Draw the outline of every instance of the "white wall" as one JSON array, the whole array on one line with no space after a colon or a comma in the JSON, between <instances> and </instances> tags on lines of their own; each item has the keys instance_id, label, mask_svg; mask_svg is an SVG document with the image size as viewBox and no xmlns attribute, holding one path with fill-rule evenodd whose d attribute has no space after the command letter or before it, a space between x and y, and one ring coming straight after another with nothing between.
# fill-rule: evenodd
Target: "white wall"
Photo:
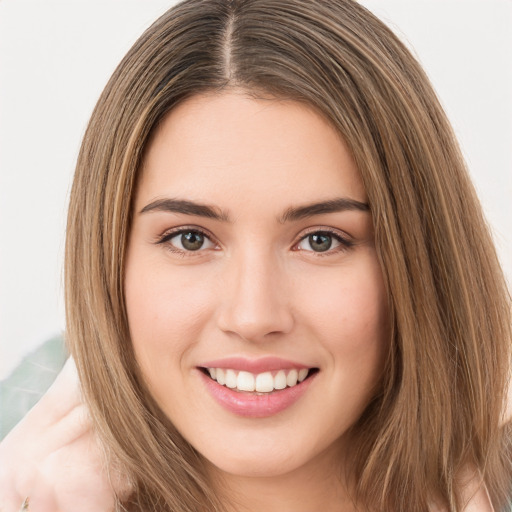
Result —
<instances>
[{"instance_id":1,"label":"white wall","mask_svg":"<svg viewBox=\"0 0 512 512\"><path fill-rule=\"evenodd\" d=\"M61 273L66 204L75 160L88 117L101 90L117 63L142 31L160 14L176 2L160 0L76 0L70 1L42 0L0 0L0 377L7 375L21 356L64 328ZM512 2L508 0L363 0L364 4L392 26L415 50L435 85L459 136L487 214L495 233L501 257L508 275L512 281L512 38Z\"/></svg>"}]
</instances>

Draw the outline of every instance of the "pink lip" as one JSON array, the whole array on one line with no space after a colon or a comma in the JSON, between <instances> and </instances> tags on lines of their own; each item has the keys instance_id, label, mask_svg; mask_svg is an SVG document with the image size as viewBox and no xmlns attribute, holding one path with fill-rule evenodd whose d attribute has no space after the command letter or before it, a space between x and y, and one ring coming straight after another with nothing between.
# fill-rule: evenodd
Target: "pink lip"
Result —
<instances>
[{"instance_id":1,"label":"pink lip","mask_svg":"<svg viewBox=\"0 0 512 512\"><path fill-rule=\"evenodd\" d=\"M255 374L271 371L311 368L311 366L306 366L306 365L276 357L266 357L254 360L238 357L232 357L206 362L199 366L203 368L214 368L231 369L241 371L246 371Z\"/></svg>"},{"instance_id":2,"label":"pink lip","mask_svg":"<svg viewBox=\"0 0 512 512\"><path fill-rule=\"evenodd\" d=\"M198 372L211 396L226 410L239 416L250 418L265 418L279 413L290 407L298 401L306 392L316 377L316 373L312 375L302 382L294 386L264 394L260 394L236 391L221 385L199 370ZM223 366L210 366L218 368ZM228 366L228 368L233 368L233 366ZM297 366L292 366L292 368L297 368Z\"/></svg>"}]
</instances>

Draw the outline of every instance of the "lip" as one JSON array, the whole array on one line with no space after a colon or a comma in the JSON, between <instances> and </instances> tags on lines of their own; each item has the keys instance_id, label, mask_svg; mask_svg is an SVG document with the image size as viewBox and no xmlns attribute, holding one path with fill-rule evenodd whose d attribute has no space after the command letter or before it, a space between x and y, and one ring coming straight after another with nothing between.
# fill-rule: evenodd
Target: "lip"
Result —
<instances>
[{"instance_id":1,"label":"lip","mask_svg":"<svg viewBox=\"0 0 512 512\"><path fill-rule=\"evenodd\" d=\"M198 367L207 368L214 368L231 369L239 371L246 371L255 374L283 370L312 368L312 367L289 360L276 357L271 357L267 356L259 359L250 359L239 357L232 357L209 361L203 363Z\"/></svg>"},{"instance_id":2,"label":"lip","mask_svg":"<svg viewBox=\"0 0 512 512\"><path fill-rule=\"evenodd\" d=\"M317 377L318 373L314 373L300 383L295 386L286 388L282 390L276 390L269 393L259 394L247 392L236 391L219 384L204 373L202 370L198 369L198 373L204 384L208 392L219 405L229 412L241 417L252 418L264 418L272 416L282 412L291 407L302 398ZM211 366L213 367L222 368L222 366ZM227 368L238 369L230 366ZM297 368L297 366L292 366L292 368Z\"/></svg>"}]
</instances>

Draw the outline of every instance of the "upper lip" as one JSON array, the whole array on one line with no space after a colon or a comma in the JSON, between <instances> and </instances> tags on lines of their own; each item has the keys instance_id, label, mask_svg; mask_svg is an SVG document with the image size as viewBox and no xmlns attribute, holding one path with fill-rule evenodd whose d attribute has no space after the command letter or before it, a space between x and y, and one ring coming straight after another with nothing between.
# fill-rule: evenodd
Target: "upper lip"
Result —
<instances>
[{"instance_id":1,"label":"upper lip","mask_svg":"<svg viewBox=\"0 0 512 512\"><path fill-rule=\"evenodd\" d=\"M229 357L205 362L199 366L205 368L214 368L231 369L241 371L245 371L256 374L272 371L277 371L281 370L294 369L312 368L312 366L302 364L297 362L276 357L267 357L255 359L251 359L240 357Z\"/></svg>"}]
</instances>

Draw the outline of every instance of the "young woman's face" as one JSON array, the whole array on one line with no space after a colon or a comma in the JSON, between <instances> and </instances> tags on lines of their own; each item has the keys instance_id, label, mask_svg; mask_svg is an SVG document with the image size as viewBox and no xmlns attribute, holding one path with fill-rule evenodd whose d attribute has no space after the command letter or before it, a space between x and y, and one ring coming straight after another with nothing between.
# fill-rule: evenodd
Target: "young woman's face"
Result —
<instances>
[{"instance_id":1,"label":"young woman's face","mask_svg":"<svg viewBox=\"0 0 512 512\"><path fill-rule=\"evenodd\" d=\"M186 439L217 468L232 475L269 476L293 472L314 464L330 465L335 448L342 450L348 429L357 421L378 386L388 347L387 307L382 277L374 245L371 217L360 175L343 141L324 119L305 105L289 101L248 99L245 95L234 93L193 97L173 110L161 124L146 153L136 199L128 253L125 287L130 330L137 360L156 401Z\"/></svg>"}]
</instances>

